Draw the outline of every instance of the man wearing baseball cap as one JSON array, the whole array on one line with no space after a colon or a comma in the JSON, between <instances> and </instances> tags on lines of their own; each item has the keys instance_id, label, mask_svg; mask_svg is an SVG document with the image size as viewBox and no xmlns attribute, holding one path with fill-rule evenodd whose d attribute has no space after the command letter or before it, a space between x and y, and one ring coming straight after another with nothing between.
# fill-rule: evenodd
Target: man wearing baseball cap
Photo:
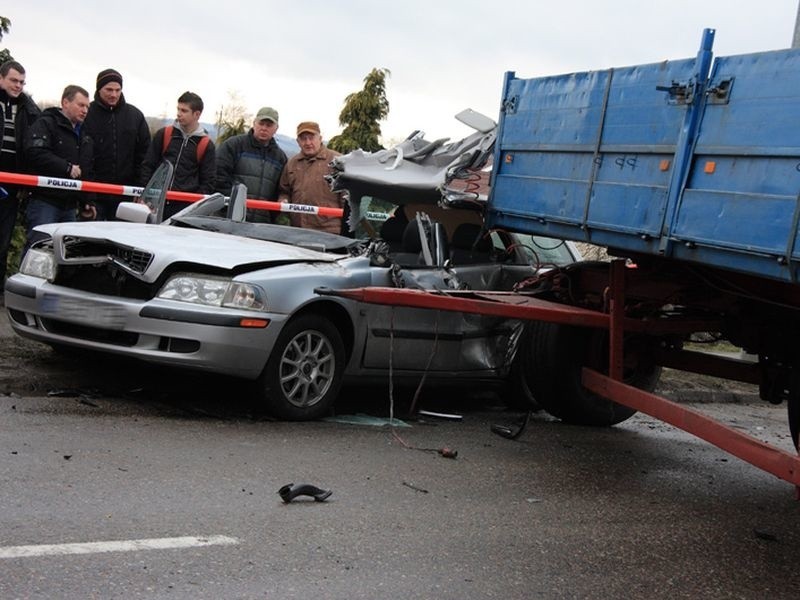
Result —
<instances>
[{"instance_id":1,"label":"man wearing baseball cap","mask_svg":"<svg viewBox=\"0 0 800 600\"><path fill-rule=\"evenodd\" d=\"M278 129L279 116L278 111L271 107L262 107L255 116L252 128L246 133L230 137L218 147L217 156L216 189L221 193L228 195L235 183L244 183L248 191L248 197L260 200L276 200L278 196L278 182L283 168L287 161L287 156L277 143L274 136ZM247 220L255 222L273 222L269 211L253 209L247 209Z\"/></svg>"},{"instance_id":2,"label":"man wearing baseball cap","mask_svg":"<svg viewBox=\"0 0 800 600\"><path fill-rule=\"evenodd\" d=\"M94 156L94 178L100 182L125 185L137 185L142 178L142 164L151 140L150 132L142 112L132 104L128 104L122 92L122 75L114 69L109 68L99 72L96 79L96 90L83 126L88 136L93 140ZM96 207L98 220L114 220L118 203L124 199L120 196L106 195L98 195Z\"/></svg>"},{"instance_id":3,"label":"man wearing baseball cap","mask_svg":"<svg viewBox=\"0 0 800 600\"><path fill-rule=\"evenodd\" d=\"M329 164L339 153L329 149L323 144L319 124L312 121L303 121L297 127L297 140L301 151L287 162L280 179L279 188L279 200L286 202L324 207L344 208L344 200L339 193L333 193L324 177L330 173ZM342 233L342 219L299 213L291 213L291 225L326 231L338 234Z\"/></svg>"}]
</instances>

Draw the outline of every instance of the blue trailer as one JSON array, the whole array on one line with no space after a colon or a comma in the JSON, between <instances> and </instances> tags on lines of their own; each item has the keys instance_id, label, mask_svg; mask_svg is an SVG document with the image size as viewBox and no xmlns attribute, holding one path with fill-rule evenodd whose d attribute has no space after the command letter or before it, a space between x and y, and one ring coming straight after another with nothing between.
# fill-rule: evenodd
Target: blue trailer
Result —
<instances>
[{"instance_id":1,"label":"blue trailer","mask_svg":"<svg viewBox=\"0 0 800 600\"><path fill-rule=\"evenodd\" d=\"M491 187L485 211L485 231L503 230L591 243L605 247L618 260L579 263L551 270L511 292L431 291L374 288L336 292L363 301L494 315L529 320L526 336L516 351L523 353L527 382L540 406L565 422L589 425L614 425L641 410L690 432L800 487L800 459L652 394L663 366L757 384L764 401L787 404L791 434L797 449L800 426L800 69L800 49L713 58L714 30L704 30L699 51L693 58L619 68L528 79L506 74L495 143ZM759 359L752 361L687 350L687 343L699 340L727 340Z\"/></svg>"},{"instance_id":2,"label":"blue trailer","mask_svg":"<svg viewBox=\"0 0 800 600\"><path fill-rule=\"evenodd\" d=\"M786 50L712 59L713 30L706 30L696 58L605 70L523 80L510 73L505 77L488 217L491 226L600 244L620 255L648 255L706 265L790 283L797 282L800 251L798 224L800 217L800 50Z\"/></svg>"},{"instance_id":3,"label":"blue trailer","mask_svg":"<svg viewBox=\"0 0 800 600\"><path fill-rule=\"evenodd\" d=\"M614 285L607 265L579 264L537 284L539 298L607 312L610 288L624 293L622 319L633 319L609 353L617 352L617 376L646 388L657 366L668 366L757 383L764 400L788 403L791 434L797 447L800 424L800 293L797 280L800 261L800 49L712 58L713 30L707 29L695 58L533 79L505 78L487 217L488 226L599 244L637 267L621 270ZM553 414L574 422L612 425L629 411L608 412L608 406L579 396L571 384L538 379L539 399ZM597 336L573 331L553 322L537 325L533 371L566 369L580 344L591 345ZM683 350L684 343L700 333L729 341L758 357L758 363L725 361ZM622 360L628 365L626 374L619 370Z\"/></svg>"}]
</instances>

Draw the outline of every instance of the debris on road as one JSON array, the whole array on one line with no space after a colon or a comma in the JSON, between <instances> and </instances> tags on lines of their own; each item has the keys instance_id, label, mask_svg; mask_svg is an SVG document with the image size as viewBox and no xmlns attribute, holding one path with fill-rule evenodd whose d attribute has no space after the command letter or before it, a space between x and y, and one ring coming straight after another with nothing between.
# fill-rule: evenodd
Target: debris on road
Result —
<instances>
[{"instance_id":1,"label":"debris on road","mask_svg":"<svg viewBox=\"0 0 800 600\"><path fill-rule=\"evenodd\" d=\"M326 417L322 421L334 423L375 426L384 427L382 426L399 427L411 427L407 422L394 418L390 419L372 416L359 413L352 415L342 415Z\"/></svg>"},{"instance_id":2,"label":"debris on road","mask_svg":"<svg viewBox=\"0 0 800 600\"><path fill-rule=\"evenodd\" d=\"M393 436L405 449L419 450L425 452L434 452L445 458L456 459L458 454L457 450L452 449L446 446L439 448L425 448L413 446L404 441L395 431L391 431Z\"/></svg>"},{"instance_id":3,"label":"debris on road","mask_svg":"<svg viewBox=\"0 0 800 600\"><path fill-rule=\"evenodd\" d=\"M424 410L420 410L417 415L433 417L442 419L459 421L463 420L463 415L436 412Z\"/></svg>"},{"instance_id":4,"label":"debris on road","mask_svg":"<svg viewBox=\"0 0 800 600\"><path fill-rule=\"evenodd\" d=\"M324 490L313 485L309 484L297 484L291 483L281 487L278 492L284 503L289 503L299 496L308 496L313 498L317 502L323 502L332 495L332 490Z\"/></svg>"},{"instance_id":5,"label":"debris on road","mask_svg":"<svg viewBox=\"0 0 800 600\"><path fill-rule=\"evenodd\" d=\"M426 494L430 492L428 490L414 485L403 480L402 485L403 485L415 491Z\"/></svg>"},{"instance_id":6,"label":"debris on road","mask_svg":"<svg viewBox=\"0 0 800 600\"><path fill-rule=\"evenodd\" d=\"M528 411L514 427L497 424L492 424L490 429L494 433L506 439L515 440L520 437L527 427L531 418L532 412Z\"/></svg>"}]
</instances>

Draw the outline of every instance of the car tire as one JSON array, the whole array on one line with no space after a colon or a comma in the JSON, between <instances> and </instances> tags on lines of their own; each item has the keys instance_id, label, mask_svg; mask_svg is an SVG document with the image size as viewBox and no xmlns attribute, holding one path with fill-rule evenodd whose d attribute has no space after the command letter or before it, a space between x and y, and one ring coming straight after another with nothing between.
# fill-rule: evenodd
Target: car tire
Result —
<instances>
[{"instance_id":1,"label":"car tire","mask_svg":"<svg viewBox=\"0 0 800 600\"><path fill-rule=\"evenodd\" d=\"M329 413L339 392L345 365L345 352L341 334L331 322L318 315L304 315L288 322L279 336L259 381L269 412L278 418L295 421L319 419Z\"/></svg>"},{"instance_id":2,"label":"car tire","mask_svg":"<svg viewBox=\"0 0 800 600\"><path fill-rule=\"evenodd\" d=\"M608 363L608 340L606 331L534 321L531 325L531 352L529 364L532 371L531 388L536 399L545 411L567 423L594 426L610 426L626 420L635 414L635 410L602 397L587 390L581 383L581 370L585 365L606 374ZM624 376L625 383L646 391L652 391L658 382L662 369L646 359L644 353L638 352L633 366L627 366ZM636 348L635 340L626 340L626 347Z\"/></svg>"}]
</instances>

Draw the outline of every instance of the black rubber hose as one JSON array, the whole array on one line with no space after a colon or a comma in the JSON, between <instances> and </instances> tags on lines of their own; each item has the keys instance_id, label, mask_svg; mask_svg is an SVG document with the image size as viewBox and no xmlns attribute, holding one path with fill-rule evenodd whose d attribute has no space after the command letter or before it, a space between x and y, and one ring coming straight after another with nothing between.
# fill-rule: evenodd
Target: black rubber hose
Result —
<instances>
[{"instance_id":1,"label":"black rubber hose","mask_svg":"<svg viewBox=\"0 0 800 600\"><path fill-rule=\"evenodd\" d=\"M285 504L289 503L298 496L310 496L317 502L323 502L332 494L332 490L324 490L313 485L309 484L301 484L295 485L294 483L285 485L279 489L278 493Z\"/></svg>"},{"instance_id":2,"label":"black rubber hose","mask_svg":"<svg viewBox=\"0 0 800 600\"><path fill-rule=\"evenodd\" d=\"M532 413L529 410L516 427L516 429L512 429L512 427L496 424L492 424L490 429L494 433L504 438L514 440L520 437L527 427L530 421Z\"/></svg>"}]
</instances>

